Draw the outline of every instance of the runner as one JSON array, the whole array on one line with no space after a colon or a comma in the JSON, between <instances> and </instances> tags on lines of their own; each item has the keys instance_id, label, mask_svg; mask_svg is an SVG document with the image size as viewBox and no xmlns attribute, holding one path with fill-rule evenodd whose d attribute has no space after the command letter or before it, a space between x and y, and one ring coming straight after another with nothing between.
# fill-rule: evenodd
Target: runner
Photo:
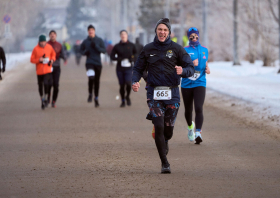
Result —
<instances>
[{"instance_id":1,"label":"runner","mask_svg":"<svg viewBox=\"0 0 280 198\"><path fill-rule=\"evenodd\" d=\"M128 34L126 30L121 30L120 33L121 41L117 44L113 48L110 56L112 60L117 60L117 65L116 69L117 75L119 81L120 89L119 91L121 96L122 102L120 106L121 107L125 107L125 102L126 100L128 106L132 105L131 104L130 95L131 90L131 86L132 68L134 60L134 56L136 53L136 49L134 44L128 41ZM125 88L126 90L126 97L125 94Z\"/></svg>"},{"instance_id":2,"label":"runner","mask_svg":"<svg viewBox=\"0 0 280 198\"><path fill-rule=\"evenodd\" d=\"M6 60L5 53L2 47L0 47L0 80L2 80L1 72L1 70L3 74L5 72L6 64ZM1 61L2 63L2 70L1 67Z\"/></svg>"},{"instance_id":3,"label":"runner","mask_svg":"<svg viewBox=\"0 0 280 198\"><path fill-rule=\"evenodd\" d=\"M88 28L88 37L82 42L81 47L81 52L82 54L87 56L86 62L86 66L88 79L88 86L89 90L88 103L92 102L92 97L93 85L94 83L95 100L94 98L95 103L95 107L98 107L99 105L98 97L99 93L100 79L102 67L100 54L106 52L106 51L103 40L97 36L96 37L95 30L95 29L93 25L89 25Z\"/></svg>"},{"instance_id":4,"label":"runner","mask_svg":"<svg viewBox=\"0 0 280 198\"><path fill-rule=\"evenodd\" d=\"M146 45L137 60L133 72L132 82L133 82L132 88L136 92L138 91L140 86L139 81L147 66L148 76L147 83L148 81L147 94L147 102L155 129L155 141L162 164L161 173L171 173L170 165L166 156L169 150L168 143L172 136L176 118L180 103L180 97L178 85L180 84L180 77L191 77L194 73L194 66L189 56L183 48L183 47L173 42L170 38L171 28L169 20L170 19L164 18L158 21L155 29L156 35L153 42Z\"/></svg>"},{"instance_id":5,"label":"runner","mask_svg":"<svg viewBox=\"0 0 280 198\"><path fill-rule=\"evenodd\" d=\"M114 46L112 45L112 41L110 40L109 42L108 40L108 44L106 48L107 56L109 60L108 63L109 61L110 66L113 66L112 59L110 57L112 50Z\"/></svg>"},{"instance_id":6,"label":"runner","mask_svg":"<svg viewBox=\"0 0 280 198\"><path fill-rule=\"evenodd\" d=\"M202 141L202 136L201 136L203 121L203 106L205 98L206 90L206 73L210 75L210 70L208 66L208 49L200 45L199 38L199 32L196 27L190 27L187 34L189 39L189 46L185 47L185 49L191 57L192 60L195 67L195 74L191 77L187 78L183 78L181 84L181 90L183 98L185 109L185 118L187 122L188 126L188 137L191 142L195 140L195 144L200 144ZM193 103L195 107L195 122L192 121ZM194 134L195 125L196 126L196 130Z\"/></svg>"},{"instance_id":7,"label":"runner","mask_svg":"<svg viewBox=\"0 0 280 198\"><path fill-rule=\"evenodd\" d=\"M60 65L60 59L61 57L64 61L65 66L67 63L65 51L63 49L62 45L58 42L56 41L57 35L55 31L53 30L52 29L49 33L50 40L48 42L53 48L56 53L56 60L53 64L52 79L52 84L50 85L48 97L48 103L50 103L51 91L52 87L54 88L53 93L52 102L51 104L54 109L56 106L57 99L59 90L59 82L61 70Z\"/></svg>"},{"instance_id":8,"label":"runner","mask_svg":"<svg viewBox=\"0 0 280 198\"><path fill-rule=\"evenodd\" d=\"M42 101L41 108L44 110L48 103L47 98L48 98L49 90L49 86L52 82L52 74L51 76L53 62L56 60L56 54L54 50L51 45L47 44L45 35L40 35L39 37L39 41L38 45L34 48L31 55L31 60L30 58L31 63L36 64L36 70L38 83L40 98L41 96L41 103Z\"/></svg>"},{"instance_id":9,"label":"runner","mask_svg":"<svg viewBox=\"0 0 280 198\"><path fill-rule=\"evenodd\" d=\"M80 63L80 62L82 55L80 51L80 47L81 41L80 40L76 40L76 44L74 46L74 51L75 55L76 63L79 67Z\"/></svg>"}]
</instances>

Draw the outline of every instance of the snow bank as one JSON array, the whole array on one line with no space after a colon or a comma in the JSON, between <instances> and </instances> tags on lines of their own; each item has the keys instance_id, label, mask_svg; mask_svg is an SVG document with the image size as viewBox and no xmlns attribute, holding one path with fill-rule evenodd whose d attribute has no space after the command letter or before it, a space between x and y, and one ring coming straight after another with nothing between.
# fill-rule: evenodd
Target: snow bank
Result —
<instances>
[{"instance_id":1,"label":"snow bank","mask_svg":"<svg viewBox=\"0 0 280 198\"><path fill-rule=\"evenodd\" d=\"M244 100L251 102L256 104L256 110L263 111L269 111L273 115L280 115L280 76L277 72L280 66L272 67L262 67L262 61L256 61L255 65L244 61L241 66L233 66L233 62L213 62L209 63L211 74L207 76L207 87L219 92Z\"/></svg>"},{"instance_id":2,"label":"snow bank","mask_svg":"<svg viewBox=\"0 0 280 198\"><path fill-rule=\"evenodd\" d=\"M26 52L22 53L14 53L6 54L6 61L7 61L6 65L6 69L7 71L12 69L16 67L19 64L27 62L30 60L31 52Z\"/></svg>"}]
</instances>

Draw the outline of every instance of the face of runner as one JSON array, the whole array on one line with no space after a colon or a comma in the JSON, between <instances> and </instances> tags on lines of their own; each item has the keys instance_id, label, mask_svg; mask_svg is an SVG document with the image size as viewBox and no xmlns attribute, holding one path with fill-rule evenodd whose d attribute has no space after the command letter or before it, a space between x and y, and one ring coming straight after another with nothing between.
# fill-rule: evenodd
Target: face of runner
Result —
<instances>
[{"instance_id":1,"label":"face of runner","mask_svg":"<svg viewBox=\"0 0 280 198\"><path fill-rule=\"evenodd\" d=\"M159 24L157 28L157 32L156 30L158 39L160 42L164 42L167 38L169 34L169 30L167 26L163 24Z\"/></svg>"},{"instance_id":2,"label":"face of runner","mask_svg":"<svg viewBox=\"0 0 280 198\"><path fill-rule=\"evenodd\" d=\"M53 32L49 35L51 41L55 42L56 40L57 35Z\"/></svg>"},{"instance_id":3,"label":"face of runner","mask_svg":"<svg viewBox=\"0 0 280 198\"><path fill-rule=\"evenodd\" d=\"M192 33L189 38L191 41L196 42L198 39L198 35L194 33Z\"/></svg>"},{"instance_id":4,"label":"face of runner","mask_svg":"<svg viewBox=\"0 0 280 198\"><path fill-rule=\"evenodd\" d=\"M47 42L46 41L43 41L39 42L39 44L40 47L45 47L45 46Z\"/></svg>"},{"instance_id":5,"label":"face of runner","mask_svg":"<svg viewBox=\"0 0 280 198\"><path fill-rule=\"evenodd\" d=\"M91 36L91 38L95 37L95 29L91 28L88 30L88 34L90 38Z\"/></svg>"},{"instance_id":6,"label":"face of runner","mask_svg":"<svg viewBox=\"0 0 280 198\"><path fill-rule=\"evenodd\" d=\"M120 34L121 40L123 43L127 42L128 38L128 36L126 32L124 31Z\"/></svg>"}]
</instances>

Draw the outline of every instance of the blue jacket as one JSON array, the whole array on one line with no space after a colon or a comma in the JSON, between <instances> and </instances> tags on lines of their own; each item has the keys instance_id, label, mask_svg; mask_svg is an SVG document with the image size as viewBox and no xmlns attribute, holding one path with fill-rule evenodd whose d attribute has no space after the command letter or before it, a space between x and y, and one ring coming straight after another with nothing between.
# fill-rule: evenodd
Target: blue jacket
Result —
<instances>
[{"instance_id":1,"label":"blue jacket","mask_svg":"<svg viewBox=\"0 0 280 198\"><path fill-rule=\"evenodd\" d=\"M172 100L164 100L164 104L172 104L180 102L180 95L179 88L177 87L180 83L180 78L192 76L194 72L194 66L192 61L190 57L186 52L183 47L178 44L174 42L169 38L164 42L159 42L156 36L154 42L147 44L142 51L139 56L133 69L133 73L132 82L139 82L139 81L143 75L143 73L147 68L148 74L147 81L148 85L147 90L147 98L153 101L153 94L155 86L167 86L172 87ZM175 65L183 67L183 72L180 76L176 74Z\"/></svg>"},{"instance_id":2,"label":"blue jacket","mask_svg":"<svg viewBox=\"0 0 280 198\"><path fill-rule=\"evenodd\" d=\"M195 81L195 78L192 80L188 78L182 78L181 85L182 88L192 88L201 86L206 87L206 75L205 71L206 67L206 63L208 59L208 50L206 47L199 45L194 47L188 46L184 48L186 51L190 56L192 60L198 59L198 66L196 66L194 67L196 72L197 73L193 75L197 75L200 71L200 75Z\"/></svg>"},{"instance_id":3,"label":"blue jacket","mask_svg":"<svg viewBox=\"0 0 280 198\"><path fill-rule=\"evenodd\" d=\"M104 43L104 41L100 38L96 36L93 38L87 37L82 43L80 47L81 52L82 54L87 56L86 63L87 64L99 66L101 66L101 59L100 55L101 53L105 53L106 51Z\"/></svg>"}]
</instances>

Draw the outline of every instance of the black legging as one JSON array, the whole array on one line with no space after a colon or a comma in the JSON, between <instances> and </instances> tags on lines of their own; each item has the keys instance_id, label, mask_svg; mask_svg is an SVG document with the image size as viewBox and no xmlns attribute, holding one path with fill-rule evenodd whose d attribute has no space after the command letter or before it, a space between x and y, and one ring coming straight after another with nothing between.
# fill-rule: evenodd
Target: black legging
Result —
<instances>
[{"instance_id":1,"label":"black legging","mask_svg":"<svg viewBox=\"0 0 280 198\"><path fill-rule=\"evenodd\" d=\"M120 93L122 101L123 101L126 99L124 98L129 99L131 90L131 85L132 71L132 67L131 69L121 70L117 70L117 76L119 81L120 89ZM126 91L126 97L125 94L125 89Z\"/></svg>"},{"instance_id":2,"label":"black legging","mask_svg":"<svg viewBox=\"0 0 280 198\"><path fill-rule=\"evenodd\" d=\"M53 93L52 101L54 102L58 101L57 100L59 89L59 82L61 71L61 70L60 66L53 66L52 79L53 82L52 83L50 87L49 88L49 96L48 100L50 100L51 91L52 87L54 88Z\"/></svg>"},{"instance_id":3,"label":"black legging","mask_svg":"<svg viewBox=\"0 0 280 198\"><path fill-rule=\"evenodd\" d=\"M205 98L206 90L206 88L201 86L200 87L190 88L181 88L185 109L185 118L189 127L190 126L192 125L192 120L193 104L194 102L195 110L195 119L196 129L202 129L203 121L204 120L203 113L203 106Z\"/></svg>"},{"instance_id":4,"label":"black legging","mask_svg":"<svg viewBox=\"0 0 280 198\"><path fill-rule=\"evenodd\" d=\"M94 84L94 89L95 97L98 97L99 93L100 82L100 78L102 69L102 66L94 66L95 75L93 78L92 76L88 77L88 88L89 94L93 95L92 94L93 90L93 86Z\"/></svg>"},{"instance_id":5,"label":"black legging","mask_svg":"<svg viewBox=\"0 0 280 198\"><path fill-rule=\"evenodd\" d=\"M49 74L39 75L37 75L38 87L39 92L41 99L45 93L45 96L49 94L49 87L52 83L52 77L50 72Z\"/></svg>"},{"instance_id":6,"label":"black legging","mask_svg":"<svg viewBox=\"0 0 280 198\"><path fill-rule=\"evenodd\" d=\"M162 164L169 164L167 160L166 153L166 144L165 142L171 139L173 135L173 132L174 126L166 126L164 123L164 117L162 116L154 118L153 119L152 123L153 122L155 129L155 141L158 151Z\"/></svg>"}]
</instances>

